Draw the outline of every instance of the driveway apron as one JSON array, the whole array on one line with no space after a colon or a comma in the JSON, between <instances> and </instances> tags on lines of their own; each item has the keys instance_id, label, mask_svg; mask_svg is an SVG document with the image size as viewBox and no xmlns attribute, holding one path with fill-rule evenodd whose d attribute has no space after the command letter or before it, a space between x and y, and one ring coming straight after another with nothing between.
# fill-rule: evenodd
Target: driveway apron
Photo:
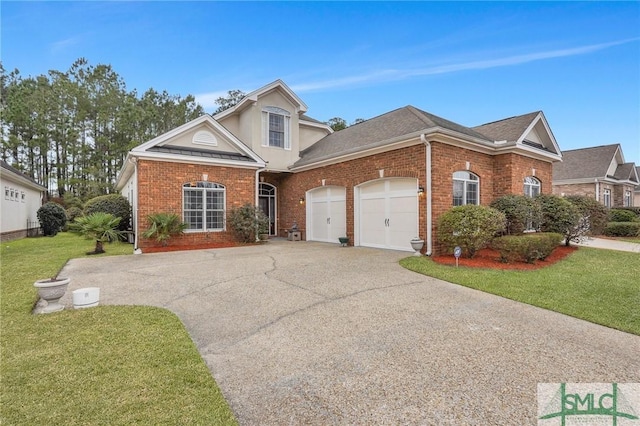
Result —
<instances>
[{"instance_id":1,"label":"driveway apron","mask_svg":"<svg viewBox=\"0 0 640 426\"><path fill-rule=\"evenodd\" d=\"M185 325L241 425L356 424L535 424L538 413L536 395L537 383L586 382L640 382L640 337L407 271L397 264L408 253L307 242L272 241L260 246L71 260L61 273L73 279L64 301L71 308L71 290L84 287L101 287L100 304L124 305L135 304L164 307L176 313Z\"/></svg>"}]
</instances>

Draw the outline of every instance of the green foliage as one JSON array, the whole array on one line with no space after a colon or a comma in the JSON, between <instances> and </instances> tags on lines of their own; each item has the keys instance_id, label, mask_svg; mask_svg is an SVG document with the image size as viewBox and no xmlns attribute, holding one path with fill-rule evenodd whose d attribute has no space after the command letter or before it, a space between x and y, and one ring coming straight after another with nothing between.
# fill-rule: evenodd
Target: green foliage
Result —
<instances>
[{"instance_id":1,"label":"green foliage","mask_svg":"<svg viewBox=\"0 0 640 426\"><path fill-rule=\"evenodd\" d=\"M228 219L231 227L242 242L249 242L256 241L257 234L266 232L268 230L269 220L262 210L248 203L241 207L232 209L229 214Z\"/></svg>"},{"instance_id":2,"label":"green foliage","mask_svg":"<svg viewBox=\"0 0 640 426\"><path fill-rule=\"evenodd\" d=\"M70 224L74 222L76 218L82 217L84 214L82 209L78 207L74 206L70 207L66 210L67 220Z\"/></svg>"},{"instance_id":3,"label":"green foliage","mask_svg":"<svg viewBox=\"0 0 640 426\"><path fill-rule=\"evenodd\" d=\"M243 91L239 90L229 90L226 96L222 96L217 98L214 102L219 106L214 112L214 114L217 114L231 108L239 103L246 95Z\"/></svg>"},{"instance_id":4,"label":"green foliage","mask_svg":"<svg viewBox=\"0 0 640 426\"><path fill-rule=\"evenodd\" d=\"M75 196L71 193L70 192L66 192L63 197L64 203L65 207L66 205L67 210L73 207L79 208L81 211L84 207L84 203L80 198Z\"/></svg>"},{"instance_id":5,"label":"green foliage","mask_svg":"<svg viewBox=\"0 0 640 426\"><path fill-rule=\"evenodd\" d=\"M609 222L606 226L603 233L607 236L616 237L633 237L640 236L640 222Z\"/></svg>"},{"instance_id":6,"label":"green foliage","mask_svg":"<svg viewBox=\"0 0 640 426\"><path fill-rule=\"evenodd\" d=\"M563 237L561 234L553 233L533 233L522 235L510 235L497 238L492 242L491 246L500 252L501 261L508 263L516 261L521 261L531 263L537 260L543 260L547 258L558 245L562 243Z\"/></svg>"},{"instance_id":7,"label":"green foliage","mask_svg":"<svg viewBox=\"0 0 640 426\"><path fill-rule=\"evenodd\" d=\"M117 229L121 219L108 213L100 212L96 212L77 218L71 226L71 230L82 235L87 239L96 241L94 253L104 253L103 243L107 242L112 242L117 240L123 233Z\"/></svg>"},{"instance_id":8,"label":"green foliage","mask_svg":"<svg viewBox=\"0 0 640 426\"><path fill-rule=\"evenodd\" d=\"M188 226L188 224L182 222L179 215L170 213L156 213L148 216L149 228L141 235L146 238L154 238L164 246L167 246L169 239L173 236L182 234Z\"/></svg>"},{"instance_id":9,"label":"green foliage","mask_svg":"<svg viewBox=\"0 0 640 426\"><path fill-rule=\"evenodd\" d=\"M460 246L469 258L473 257L477 251L489 245L496 234L504 232L506 219L503 213L490 207L475 205L466 205L452 208L441 216L438 221L437 234L439 242L445 246L451 252L455 246Z\"/></svg>"},{"instance_id":10,"label":"green foliage","mask_svg":"<svg viewBox=\"0 0 640 426\"><path fill-rule=\"evenodd\" d=\"M576 207L583 218L582 221L585 223L586 229L582 231L579 227L573 229L576 231L569 235L569 239L574 239L579 238L585 235L601 235L609 219L609 210L593 198L592 197L576 195L565 196L564 198Z\"/></svg>"},{"instance_id":11,"label":"green foliage","mask_svg":"<svg viewBox=\"0 0 640 426\"><path fill-rule=\"evenodd\" d=\"M100 212L108 213L120 219L118 230L123 231L129 229L129 227L131 216L131 206L126 198L119 194L109 194L92 198L85 204L84 213L85 215L89 215L93 213Z\"/></svg>"},{"instance_id":12,"label":"green foliage","mask_svg":"<svg viewBox=\"0 0 640 426\"><path fill-rule=\"evenodd\" d=\"M521 195L505 195L493 201L490 206L504 213L506 218L506 234L511 235L517 235L528 229L530 224L534 229L540 221L541 214L540 207L532 198Z\"/></svg>"},{"instance_id":13,"label":"green foliage","mask_svg":"<svg viewBox=\"0 0 640 426\"><path fill-rule=\"evenodd\" d=\"M575 233L575 227L580 226L588 228L587 223L581 223L582 216L577 208L567 200L561 197L553 195L540 195L534 199L541 209L541 217L540 230L543 232L550 232L562 234L566 239L566 245L569 245L571 238Z\"/></svg>"},{"instance_id":14,"label":"green foliage","mask_svg":"<svg viewBox=\"0 0 640 426\"><path fill-rule=\"evenodd\" d=\"M633 222L640 221L640 217L630 210L624 209L611 209L609 219L610 222Z\"/></svg>"},{"instance_id":15,"label":"green foliage","mask_svg":"<svg viewBox=\"0 0 640 426\"><path fill-rule=\"evenodd\" d=\"M347 121L339 117L334 117L329 120L326 124L327 124L335 131L339 131L344 129L348 127Z\"/></svg>"},{"instance_id":16,"label":"green foliage","mask_svg":"<svg viewBox=\"0 0 640 426\"><path fill-rule=\"evenodd\" d=\"M45 236L54 236L65 227L67 220L66 212L59 204L52 202L48 202L37 210L37 216Z\"/></svg>"}]
</instances>

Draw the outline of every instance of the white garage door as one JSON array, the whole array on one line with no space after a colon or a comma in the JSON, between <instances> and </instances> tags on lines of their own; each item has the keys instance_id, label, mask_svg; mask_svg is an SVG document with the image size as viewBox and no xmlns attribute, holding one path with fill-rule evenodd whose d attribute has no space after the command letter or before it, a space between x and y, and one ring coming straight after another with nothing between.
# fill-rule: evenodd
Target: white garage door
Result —
<instances>
[{"instance_id":1,"label":"white garage door","mask_svg":"<svg viewBox=\"0 0 640 426\"><path fill-rule=\"evenodd\" d=\"M402 250L413 251L410 244L411 239L418 236L418 213L417 180L408 178L392 178L365 183L357 188L357 200L356 216L358 232L356 239L360 246L364 246Z\"/></svg>"},{"instance_id":2,"label":"white garage door","mask_svg":"<svg viewBox=\"0 0 640 426\"><path fill-rule=\"evenodd\" d=\"M339 243L338 238L346 236L346 191L345 187L327 186L312 190L307 192L306 196L307 204L306 212L307 234L306 239L312 241L321 241L326 242Z\"/></svg>"}]
</instances>

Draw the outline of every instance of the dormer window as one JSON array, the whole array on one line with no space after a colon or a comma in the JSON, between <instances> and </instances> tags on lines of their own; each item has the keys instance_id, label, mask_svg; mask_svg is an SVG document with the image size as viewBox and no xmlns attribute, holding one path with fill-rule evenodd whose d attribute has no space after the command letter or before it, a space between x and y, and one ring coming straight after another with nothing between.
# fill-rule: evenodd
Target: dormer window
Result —
<instances>
[{"instance_id":1,"label":"dormer window","mask_svg":"<svg viewBox=\"0 0 640 426\"><path fill-rule=\"evenodd\" d=\"M262 146L269 147L283 148L287 150L291 150L290 135L290 120L291 114L287 111L278 107L269 106L262 109L262 115L263 135L262 142Z\"/></svg>"}]
</instances>

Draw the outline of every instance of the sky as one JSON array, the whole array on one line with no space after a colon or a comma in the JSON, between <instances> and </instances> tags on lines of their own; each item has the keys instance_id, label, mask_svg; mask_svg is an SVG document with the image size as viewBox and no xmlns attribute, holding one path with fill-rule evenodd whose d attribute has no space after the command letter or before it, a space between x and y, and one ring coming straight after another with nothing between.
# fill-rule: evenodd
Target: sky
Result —
<instances>
[{"instance_id":1,"label":"sky","mask_svg":"<svg viewBox=\"0 0 640 426\"><path fill-rule=\"evenodd\" d=\"M626 161L640 165L640 2L156 2L25 2L1 1L0 6L1 32L0 57L6 70L18 69L23 76L44 74L50 70L66 71L77 58L84 57L93 65L109 63L124 80L128 90L145 91L150 88L184 96L192 93L209 114L216 108L213 100L231 90L250 92L280 78L308 105L308 115L324 122L338 116L350 123L359 118L369 119L408 104L469 127L542 109L561 150L620 143Z\"/></svg>"}]
</instances>

